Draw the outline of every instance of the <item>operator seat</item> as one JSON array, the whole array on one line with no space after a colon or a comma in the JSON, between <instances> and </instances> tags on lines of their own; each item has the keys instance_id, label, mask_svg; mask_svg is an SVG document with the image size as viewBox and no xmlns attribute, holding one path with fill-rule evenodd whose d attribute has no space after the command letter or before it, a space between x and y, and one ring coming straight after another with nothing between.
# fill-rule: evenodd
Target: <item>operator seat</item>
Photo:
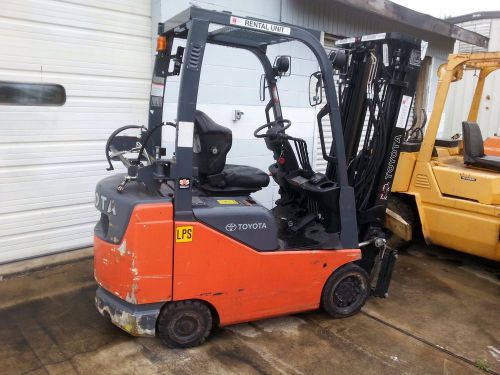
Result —
<instances>
[{"instance_id":1,"label":"operator seat","mask_svg":"<svg viewBox=\"0 0 500 375\"><path fill-rule=\"evenodd\" d=\"M217 194L246 195L253 193L268 185L270 180L268 175L260 169L248 166L226 164L226 157L232 146L232 134L231 130L214 122L208 115L201 111L197 110L195 116L195 120L193 150L193 163L198 169L199 184L201 189L208 193L215 195Z\"/></svg>"},{"instance_id":2,"label":"operator seat","mask_svg":"<svg viewBox=\"0 0 500 375\"><path fill-rule=\"evenodd\" d=\"M477 123L464 121L462 124L464 149L464 163L466 164L491 170L500 171L500 157L496 156L487 156L484 152L484 146L481 131Z\"/></svg>"}]
</instances>

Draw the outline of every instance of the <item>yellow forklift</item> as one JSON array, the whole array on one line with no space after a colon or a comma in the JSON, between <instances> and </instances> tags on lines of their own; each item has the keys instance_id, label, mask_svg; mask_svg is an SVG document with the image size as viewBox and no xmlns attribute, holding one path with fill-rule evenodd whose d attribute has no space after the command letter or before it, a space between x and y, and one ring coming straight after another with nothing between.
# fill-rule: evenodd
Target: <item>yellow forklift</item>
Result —
<instances>
[{"instance_id":1,"label":"yellow forklift","mask_svg":"<svg viewBox=\"0 0 500 375\"><path fill-rule=\"evenodd\" d=\"M386 218L386 227L391 230L401 242L408 243L420 228L427 244L435 244L500 262L499 232L500 228L500 156L485 155L483 140L477 121L485 81L491 73L500 68L500 52L488 52L486 53L460 54L450 55L447 63L443 64L438 71L439 78L434 106L424 135L422 131L413 132L401 146L400 158L398 163L390 201ZM462 139L436 139L449 88L452 84L461 80L466 69L480 72L467 119L462 124Z\"/></svg>"}]
</instances>

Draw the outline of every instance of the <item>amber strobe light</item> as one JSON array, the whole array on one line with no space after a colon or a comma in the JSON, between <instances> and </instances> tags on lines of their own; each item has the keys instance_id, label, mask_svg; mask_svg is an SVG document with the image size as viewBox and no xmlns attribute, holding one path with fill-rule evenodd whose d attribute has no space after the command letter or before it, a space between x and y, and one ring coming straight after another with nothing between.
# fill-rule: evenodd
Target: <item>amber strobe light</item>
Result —
<instances>
[{"instance_id":1,"label":"amber strobe light","mask_svg":"<svg viewBox=\"0 0 500 375\"><path fill-rule=\"evenodd\" d=\"M157 39L157 46L156 50L159 52L163 52L167 50L167 40L166 36L162 35L159 35Z\"/></svg>"}]
</instances>

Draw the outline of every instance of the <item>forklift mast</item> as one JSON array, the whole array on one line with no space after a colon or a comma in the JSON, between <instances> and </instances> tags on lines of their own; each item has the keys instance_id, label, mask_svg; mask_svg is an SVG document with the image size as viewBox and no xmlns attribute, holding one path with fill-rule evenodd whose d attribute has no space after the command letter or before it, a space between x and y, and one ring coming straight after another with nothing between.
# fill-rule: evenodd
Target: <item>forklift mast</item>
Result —
<instances>
[{"instance_id":1,"label":"forklift mast","mask_svg":"<svg viewBox=\"0 0 500 375\"><path fill-rule=\"evenodd\" d=\"M391 189L408 120L411 115L412 107L421 61L425 57L427 42L400 33L390 32L340 40L335 45L342 50L333 53L346 53L348 57L345 64L339 67L339 96L348 170L349 183L354 187L359 230L361 241L367 240L383 228L387 202ZM327 176L331 176L335 170L334 163L328 163Z\"/></svg>"}]
</instances>

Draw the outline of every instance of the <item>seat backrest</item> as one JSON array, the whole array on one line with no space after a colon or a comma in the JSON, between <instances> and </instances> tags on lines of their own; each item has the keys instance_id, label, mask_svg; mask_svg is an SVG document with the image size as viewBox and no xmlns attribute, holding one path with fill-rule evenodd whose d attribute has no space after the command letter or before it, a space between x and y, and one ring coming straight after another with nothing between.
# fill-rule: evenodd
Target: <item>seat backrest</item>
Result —
<instances>
[{"instance_id":1,"label":"seat backrest","mask_svg":"<svg viewBox=\"0 0 500 375\"><path fill-rule=\"evenodd\" d=\"M463 135L464 151L464 156L473 158L482 157L484 156L484 148L482 136L481 131L477 123L465 121L462 124Z\"/></svg>"},{"instance_id":2,"label":"seat backrest","mask_svg":"<svg viewBox=\"0 0 500 375\"><path fill-rule=\"evenodd\" d=\"M232 134L231 130L214 122L208 115L201 111L197 110L195 116L194 138L193 147L193 160L194 166L198 167L198 174L203 178L209 175L218 174L222 172L226 163L226 157L232 145Z\"/></svg>"}]
</instances>

